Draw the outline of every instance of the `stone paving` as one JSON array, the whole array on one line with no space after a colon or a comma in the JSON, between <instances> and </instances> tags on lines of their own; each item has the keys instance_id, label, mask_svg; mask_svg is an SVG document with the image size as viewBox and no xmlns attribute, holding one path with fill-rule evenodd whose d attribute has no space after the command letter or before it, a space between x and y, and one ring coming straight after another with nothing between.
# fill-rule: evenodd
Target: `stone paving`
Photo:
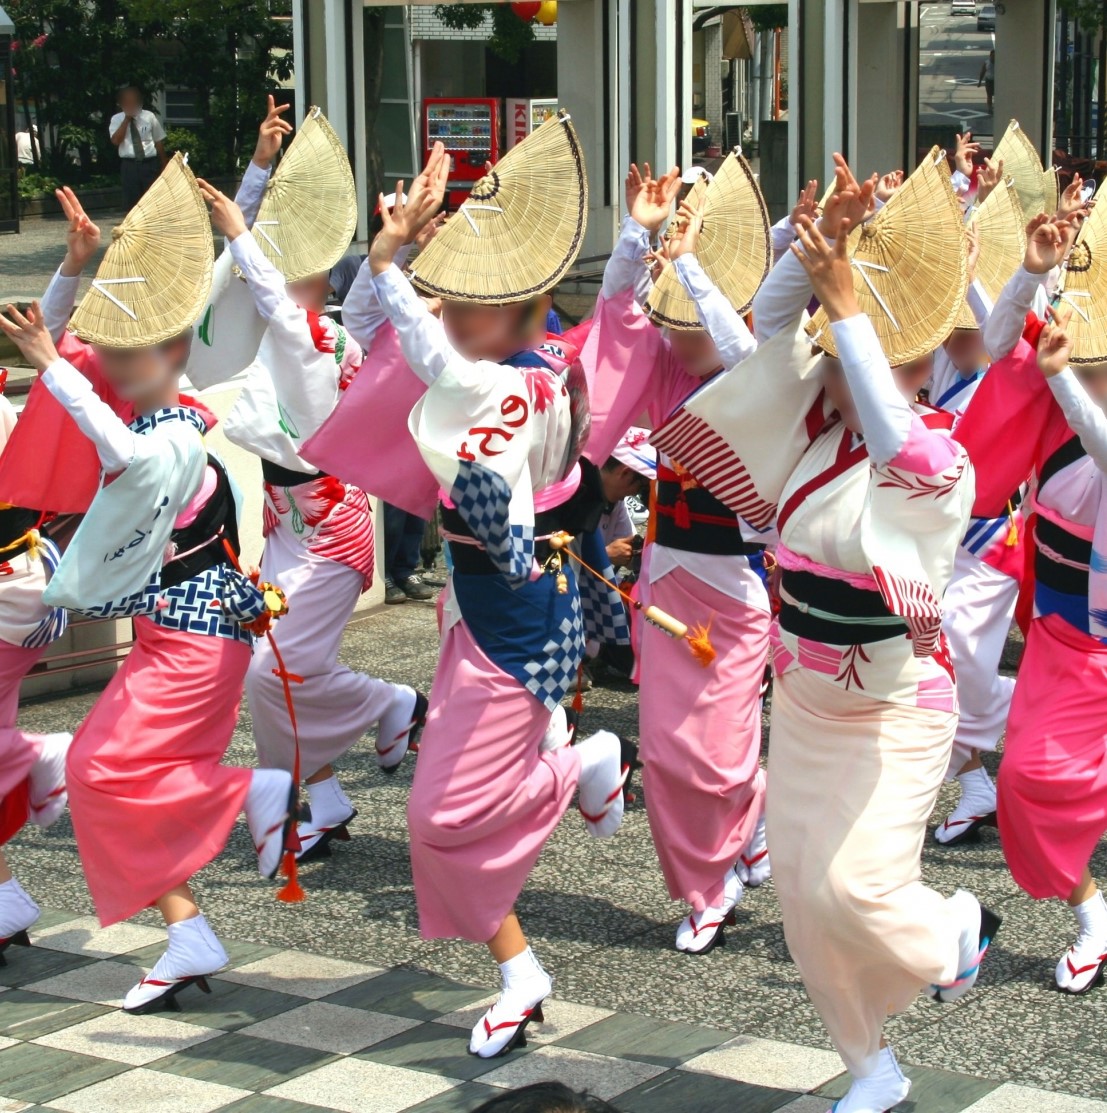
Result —
<instances>
[{"instance_id":1,"label":"stone paving","mask_svg":"<svg viewBox=\"0 0 1107 1113\"><path fill-rule=\"evenodd\" d=\"M351 841L301 872L308 901L282 905L255 872L248 836L240 823L225 853L197 877L197 890L209 920L228 945L233 966L213 981L210 998L190 989L181 997L185 1012L130 1019L114 1009L140 968L154 963L164 939L152 912L101 933L92 919L67 817L48 832L26 831L10 848L16 874L49 912L34 933L35 948L9 950L0 990L0 1112L38 1106L77 1112L134 1109L292 1113L314 1110L468 1110L496 1088L554 1076L609 1098L625 1113L785 1110L821 1113L842 1090L841 1070L786 952L772 883L748 895L725 947L697 960L670 949L681 907L667 899L650 841L642 797L631 807L620 835L602 843L589 838L575 812L568 815L551 840L518 906L537 954L556 977L548 1024L535 1028L529 1050L488 1064L465 1055L466 1031L496 988L496 973L483 946L418 938L403 819L412 766L389 779L379 776L368 745L342 762L341 779L359 811ZM1070 916L1061 905L1028 901L1011 882L993 832L977 845L955 850L926 844L923 874L943 892L969 886L1006 917L1004 929L986 963L980 988L956 1006L940 1007L923 1000L889 1025L889 1035L917 1083L903 1110L925 1113L1105 1110L1107 991L1074 1000L1051 990L1053 965L1069 940ZM348 627L343 652L346 663L401 681L428 684L437 645L432 605L382 608ZM630 688L600 688L588 696L585 726L635 733L636 704ZM28 728L53 729L76 724L95 696L91 693L27 705L21 719ZM250 724L244 711L228 760L251 763ZM1101 877L1107 864L1101 851L1094 864Z\"/></svg>"},{"instance_id":2,"label":"stone paving","mask_svg":"<svg viewBox=\"0 0 1107 1113\"><path fill-rule=\"evenodd\" d=\"M536 951L555 977L555 993L527 1051L487 1064L464 1055L466 1032L496 987L496 972L483 946L418 938L403 820L412 767L389 779L377 774L369 745L342 762L342 781L359 811L353 840L302 872L307 903L286 906L257 878L249 837L240 823L223 855L196 879L204 910L231 952L231 967L212 982L212 996L186 991L181 1013L131 1019L116 1010L122 994L159 955L165 938L153 912L102 932L93 921L67 816L48 832L24 831L10 847L16 873L46 909L30 950L13 948L0 972L0 1113L40 1107L86 1113L149 1109L161 1113L433 1110L468 1111L498 1088L554 1076L608 1098L625 1113L788 1110L822 1113L843 1088L841 1071L787 954L772 884L747 895L726 947L697 960L671 950L672 933L684 910L666 898L640 797L615 840L591 841L573 812L552 837L518 906ZM951 850L926 843L924 877L944 893L968 886L1006 917L978 989L957 1005L941 1008L923 1000L889 1025L889 1035L916 1085L901 1109L918 1113L1107 1112L1107 990L1074 1000L1052 990L1052 968L1070 939L1071 917L1058 903L1032 903L1011 882L993 831L977 845ZM347 628L343 656L353 666L425 688L433 672L437 641L432 606L412 604L378 611ZM64 222L49 218L25 223L21 236L0 238L0 302L41 293L64 251ZM602 688L589 694L584 727L636 734L636 701L631 688ZM96 696L88 693L27 705L21 720L30 729L72 729ZM227 760L251 765L250 721L245 709ZM1107 863L1102 846L1092 868L1103 878ZM96 214L106 230L119 214Z\"/></svg>"}]
</instances>

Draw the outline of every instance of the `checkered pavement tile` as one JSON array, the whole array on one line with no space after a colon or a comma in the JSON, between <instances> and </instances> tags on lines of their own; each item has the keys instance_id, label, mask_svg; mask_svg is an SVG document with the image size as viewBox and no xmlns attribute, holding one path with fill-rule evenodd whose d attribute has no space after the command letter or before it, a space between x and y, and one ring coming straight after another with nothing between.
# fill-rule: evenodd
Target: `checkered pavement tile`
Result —
<instances>
[{"instance_id":1,"label":"checkered pavement tile","mask_svg":"<svg viewBox=\"0 0 1107 1113\"><path fill-rule=\"evenodd\" d=\"M0 1113L42 1108L72 1113L124 1113L141 1107L179 1113L466 1113L504 1089L554 1077L610 1101L622 1113L712 1113L727 1107L750 1113L823 1113L849 1084L835 1055L825 1050L701 1025L677 1023L552 999L546 1003L547 1023L528 1030L528 1045L501 1059L483 1060L467 1055L467 1032L492 1000L485 987L468 985L406 965L385 970L368 964L253 944L229 943L230 968L212 979L210 996L191 988L179 997L180 1011L135 1017L116 1008L122 993L161 952L160 934L133 923L102 930L88 918L49 912L34 947L10 952L0 988ZM1012 1113L1033 1107L1037 1113L1107 1113L1107 1102L943 1071L907 1066L915 1086L899 1113Z\"/></svg>"}]
</instances>

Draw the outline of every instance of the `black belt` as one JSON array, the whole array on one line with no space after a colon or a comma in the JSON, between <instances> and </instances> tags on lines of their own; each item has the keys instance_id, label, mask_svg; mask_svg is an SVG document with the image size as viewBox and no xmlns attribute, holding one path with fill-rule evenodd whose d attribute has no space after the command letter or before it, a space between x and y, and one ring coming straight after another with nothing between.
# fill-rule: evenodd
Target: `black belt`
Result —
<instances>
[{"instance_id":1,"label":"black belt","mask_svg":"<svg viewBox=\"0 0 1107 1113\"><path fill-rule=\"evenodd\" d=\"M1073 595L1087 595L1089 588L1089 574L1087 566L1091 563L1092 543L1068 532L1051 521L1039 515L1036 525L1035 577L1043 586L1064 594ZM1064 559L1082 567L1077 567L1056 561L1041 549L1043 545Z\"/></svg>"},{"instance_id":2,"label":"black belt","mask_svg":"<svg viewBox=\"0 0 1107 1113\"><path fill-rule=\"evenodd\" d=\"M793 635L833 645L856 645L902 637L908 633L907 624L899 620L889 621L893 617L879 592L855 587L845 582L807 572L784 571L781 580L780 628Z\"/></svg>"},{"instance_id":3,"label":"black belt","mask_svg":"<svg viewBox=\"0 0 1107 1113\"><path fill-rule=\"evenodd\" d=\"M655 539L657 543L668 548L710 555L752 555L762 551L765 546L745 542L737 515L703 488L694 487L686 491L682 489L679 480L662 470L656 487Z\"/></svg>"},{"instance_id":4,"label":"black belt","mask_svg":"<svg viewBox=\"0 0 1107 1113\"><path fill-rule=\"evenodd\" d=\"M583 456L579 462L581 470L581 482L576 492L560 505L535 514L534 537L541 537L564 531L576 536L596 529L604 509L602 482L598 468ZM477 545L460 542L449 545L455 572L472 575L496 575L500 571L483 548ZM447 533L467 537L474 537L458 510L441 505L442 528ZM541 564L550 556L551 550L545 541L536 541L534 557Z\"/></svg>"},{"instance_id":5,"label":"black belt","mask_svg":"<svg viewBox=\"0 0 1107 1113\"><path fill-rule=\"evenodd\" d=\"M305 473L286 468L268 459L261 458L263 480L268 484L275 487L292 487L328 476L322 471Z\"/></svg>"}]
</instances>

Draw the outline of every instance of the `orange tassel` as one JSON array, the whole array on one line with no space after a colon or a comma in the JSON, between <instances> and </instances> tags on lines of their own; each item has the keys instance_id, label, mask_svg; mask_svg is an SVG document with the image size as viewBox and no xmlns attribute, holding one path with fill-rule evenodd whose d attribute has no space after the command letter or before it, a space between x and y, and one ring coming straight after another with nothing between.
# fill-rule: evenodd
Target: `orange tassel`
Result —
<instances>
[{"instance_id":1,"label":"orange tassel","mask_svg":"<svg viewBox=\"0 0 1107 1113\"><path fill-rule=\"evenodd\" d=\"M1014 509L1010 501L1007 502L1007 510L1009 521L1009 527L1005 541L1006 547L1013 547L1017 545L1019 540L1019 535L1014 514Z\"/></svg>"},{"instance_id":2,"label":"orange tassel","mask_svg":"<svg viewBox=\"0 0 1107 1113\"><path fill-rule=\"evenodd\" d=\"M298 881L298 868L294 851L285 851L282 867L282 872L287 879L286 884L277 892L277 900L288 903L297 903L305 900L305 894Z\"/></svg>"},{"instance_id":3,"label":"orange tassel","mask_svg":"<svg viewBox=\"0 0 1107 1113\"><path fill-rule=\"evenodd\" d=\"M703 668L708 668L716 658L717 653L710 639L710 622L705 626L701 624L694 627L687 636L688 645L696 659Z\"/></svg>"}]
</instances>

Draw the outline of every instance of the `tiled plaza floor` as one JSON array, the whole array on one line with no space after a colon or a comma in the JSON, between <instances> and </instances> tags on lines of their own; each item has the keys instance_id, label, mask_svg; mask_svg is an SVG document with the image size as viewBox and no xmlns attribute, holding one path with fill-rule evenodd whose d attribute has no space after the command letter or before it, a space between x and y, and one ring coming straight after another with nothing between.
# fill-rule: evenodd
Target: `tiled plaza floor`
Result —
<instances>
[{"instance_id":1,"label":"tiled plaza floor","mask_svg":"<svg viewBox=\"0 0 1107 1113\"><path fill-rule=\"evenodd\" d=\"M555 1076L609 1098L625 1113L752 1113L776 1109L823 1113L842 1087L838 1064L787 954L772 884L747 895L726 946L699 960L674 953L670 942L682 910L664 892L640 798L616 839L590 840L574 812L557 829L518 905L535 950L556 979L548 1017L526 1052L487 1064L465 1055L466 1033L499 981L483 946L421 940L417 934L404 822L411 763L392 779L379 776L368 745L342 762L343 783L359 811L352 841L302 871L306 903L283 905L257 876L248 836L240 823L223 855L197 877L196 889L209 920L232 954L232 968L212 982L212 996L186 990L182 1013L130 1018L115 1010L120 996L162 950L164 937L152 912L102 933L95 928L67 816L48 832L27 830L11 845L11 862L23 883L49 912L33 933L35 948L10 950L0 987L0 1113L38 1106L84 1113L123 1111L277 1113L317 1110L469 1110L495 1088ZM1031 903L1011 882L993 832L978 845L952 850L926 844L925 879L945 894L966 886L1006 917L978 990L945 1009L923 1000L889 1025L889 1035L917 1084L902 1110L918 1113L1107 1112L1107 989L1073 1000L1051 989L1053 965L1070 940L1070 915L1055 903ZM436 642L432 607L411 604L382 610L348 628L343 650L347 664L425 687L433 670ZM598 689L588 696L585 727L636 733L636 703L630 690ZM25 706L21 721L32 730L73 727L95 697L91 693ZM245 712L227 760L251 764L250 723ZM1104 878L1107 865L1102 849L1092 866Z\"/></svg>"}]
</instances>

